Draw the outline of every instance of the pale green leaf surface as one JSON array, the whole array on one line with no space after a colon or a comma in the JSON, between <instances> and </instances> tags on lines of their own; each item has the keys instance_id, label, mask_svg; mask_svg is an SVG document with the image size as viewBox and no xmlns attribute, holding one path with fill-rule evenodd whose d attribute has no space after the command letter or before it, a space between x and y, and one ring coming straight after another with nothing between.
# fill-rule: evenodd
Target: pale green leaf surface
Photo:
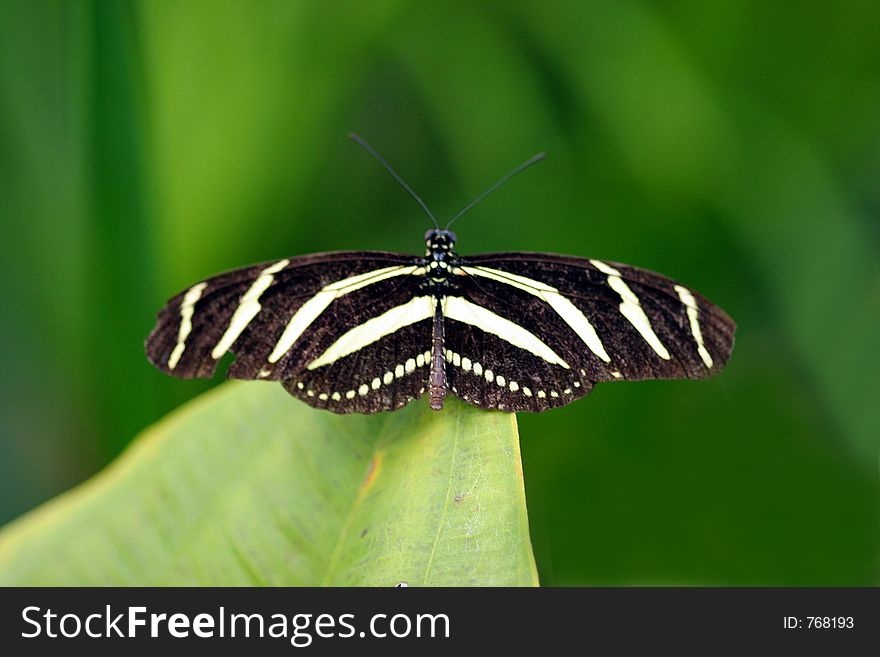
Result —
<instances>
[{"instance_id":1,"label":"pale green leaf surface","mask_svg":"<svg viewBox=\"0 0 880 657\"><path fill-rule=\"evenodd\" d=\"M0 532L0 585L307 585L537 585L537 578L529 537L515 415L477 410L451 398L443 412L431 412L423 399L397 412L368 416L340 416L310 408L290 398L280 386L260 383L228 383L188 404L144 432L118 460L88 482L37 509Z\"/></svg>"}]
</instances>

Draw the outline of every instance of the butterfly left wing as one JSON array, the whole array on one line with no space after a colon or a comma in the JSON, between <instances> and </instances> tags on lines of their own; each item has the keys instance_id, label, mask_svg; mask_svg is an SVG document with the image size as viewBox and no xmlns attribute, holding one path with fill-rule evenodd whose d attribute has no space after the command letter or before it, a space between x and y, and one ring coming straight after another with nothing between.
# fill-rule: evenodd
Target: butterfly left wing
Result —
<instances>
[{"instance_id":1,"label":"butterfly left wing","mask_svg":"<svg viewBox=\"0 0 880 657\"><path fill-rule=\"evenodd\" d=\"M449 386L466 401L480 407L514 411L539 411L563 405L588 393L595 382L668 378L702 378L721 371L732 350L735 325L726 313L695 292L662 275L622 264L548 254L502 253L460 258L455 280L458 292L446 300L446 351Z\"/></svg>"},{"instance_id":2,"label":"butterfly left wing","mask_svg":"<svg viewBox=\"0 0 880 657\"><path fill-rule=\"evenodd\" d=\"M287 391L309 404L336 412L372 412L394 409L421 395L427 378L424 353L430 348L430 304L419 295L420 267L410 255L379 252L335 252L286 259L242 268L204 280L173 297L159 314L158 322L145 344L147 356L160 371L183 378L212 376L221 357L229 350L237 356L228 373L233 378L282 381Z\"/></svg>"}]
</instances>

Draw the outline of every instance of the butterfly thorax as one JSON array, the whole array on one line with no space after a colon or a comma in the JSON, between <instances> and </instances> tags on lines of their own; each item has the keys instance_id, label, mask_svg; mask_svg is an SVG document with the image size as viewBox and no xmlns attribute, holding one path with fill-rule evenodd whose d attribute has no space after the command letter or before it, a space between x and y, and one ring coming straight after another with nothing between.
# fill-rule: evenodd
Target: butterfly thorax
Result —
<instances>
[{"instance_id":1,"label":"butterfly thorax","mask_svg":"<svg viewBox=\"0 0 880 657\"><path fill-rule=\"evenodd\" d=\"M455 288L453 270L456 266L458 258L454 250L456 235L452 231L436 229L431 229L425 233L426 252L425 267L427 268L425 286L434 296L443 297Z\"/></svg>"}]
</instances>

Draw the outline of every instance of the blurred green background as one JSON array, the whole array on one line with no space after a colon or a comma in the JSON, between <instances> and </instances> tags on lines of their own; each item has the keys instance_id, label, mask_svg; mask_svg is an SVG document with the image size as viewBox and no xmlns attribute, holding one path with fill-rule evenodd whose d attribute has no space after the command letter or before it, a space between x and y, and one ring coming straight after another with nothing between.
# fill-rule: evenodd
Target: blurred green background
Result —
<instances>
[{"instance_id":1,"label":"blurred green background","mask_svg":"<svg viewBox=\"0 0 880 657\"><path fill-rule=\"evenodd\" d=\"M141 345L165 299L195 281L224 269L311 251L362 248L420 252L426 219L390 177L344 136L357 129L385 155L440 216L449 216L504 172L540 149L549 157L458 222L459 251L544 250L629 262L682 280L724 307L739 323L736 349L725 373L708 381L601 385L583 402L539 416L519 416L535 556L544 585L691 584L750 585L875 585L880 583L878 449L880 419L880 8L875 2L769 3L752 0L641 2L218 2L40 1L0 3L0 300L0 524L90 476L120 452L139 430L213 384L166 378L147 363Z\"/></svg>"}]
</instances>

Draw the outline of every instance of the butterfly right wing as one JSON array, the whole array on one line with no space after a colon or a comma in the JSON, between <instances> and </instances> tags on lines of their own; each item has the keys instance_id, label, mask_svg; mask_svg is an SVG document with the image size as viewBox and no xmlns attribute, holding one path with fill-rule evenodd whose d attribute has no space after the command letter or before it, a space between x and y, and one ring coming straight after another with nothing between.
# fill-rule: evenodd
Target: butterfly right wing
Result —
<instances>
[{"instance_id":1,"label":"butterfly right wing","mask_svg":"<svg viewBox=\"0 0 880 657\"><path fill-rule=\"evenodd\" d=\"M157 325L146 340L145 351L151 363L167 374L183 378L212 376L221 357L229 350L237 356L229 371L230 378L282 380L290 392L315 406L331 406L331 388L346 392L354 384L358 391L366 380L371 394L375 366L368 357L374 346L367 344L357 353L339 355L324 367L310 367L351 330L411 300L418 292L420 265L413 256L381 252L335 252L286 259L242 268L206 279L174 296L159 313ZM429 322L401 334L421 352L429 347ZM422 384L410 378L405 389L392 400L372 404L378 410L418 391ZM328 398L320 398L322 391L309 395L302 379L309 379L327 387Z\"/></svg>"},{"instance_id":2,"label":"butterfly right wing","mask_svg":"<svg viewBox=\"0 0 880 657\"><path fill-rule=\"evenodd\" d=\"M597 381L702 378L721 371L733 348L735 325L725 312L697 293L660 274L622 264L551 254L527 253L495 253L461 258L456 272L457 296L446 300L446 353L451 389L468 402L481 407L513 411L538 411L567 404L587 393Z\"/></svg>"}]
</instances>

